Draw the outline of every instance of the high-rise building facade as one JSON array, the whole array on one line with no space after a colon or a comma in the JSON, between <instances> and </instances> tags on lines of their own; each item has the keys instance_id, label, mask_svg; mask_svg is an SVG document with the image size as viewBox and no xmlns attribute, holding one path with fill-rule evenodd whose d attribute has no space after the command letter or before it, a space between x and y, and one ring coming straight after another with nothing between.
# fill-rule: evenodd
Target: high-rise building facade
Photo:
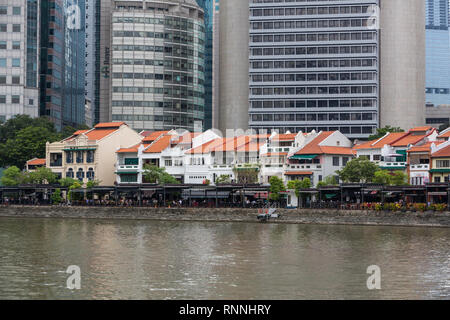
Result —
<instances>
[{"instance_id":1,"label":"high-rise building facade","mask_svg":"<svg viewBox=\"0 0 450 320\"><path fill-rule=\"evenodd\" d=\"M112 121L125 121L135 130L164 130L178 128L194 130L194 125L203 127L205 100L205 32L203 11L194 0L167 0L163 1L113 1L111 28L111 99Z\"/></svg>"},{"instance_id":2,"label":"high-rise building facade","mask_svg":"<svg viewBox=\"0 0 450 320\"><path fill-rule=\"evenodd\" d=\"M217 30L215 25L218 21L217 16L219 9L219 0L196 0L199 6L204 10L205 32L205 109L205 122L204 127L206 130L213 127L213 111L215 108L213 104L215 102L214 95L214 85L216 74L214 64L216 58L213 54L218 51L214 49L214 45L219 43L213 39L219 35L214 31Z\"/></svg>"},{"instance_id":3,"label":"high-rise building facade","mask_svg":"<svg viewBox=\"0 0 450 320\"><path fill-rule=\"evenodd\" d=\"M40 53L40 115L49 117L54 122L57 130L66 125L76 126L85 122L85 99L84 90L85 82L84 77L85 59L85 35L84 0L51 0L42 2L40 6L41 22L40 36L41 40Z\"/></svg>"},{"instance_id":4,"label":"high-rise building facade","mask_svg":"<svg viewBox=\"0 0 450 320\"><path fill-rule=\"evenodd\" d=\"M379 32L371 19L378 5L378 0L355 1L351 0L331 1L322 1L250 0L249 97L249 124L252 129L260 129L296 132L300 131L307 132L314 130L332 131L337 130L352 138L364 138L372 134L379 125Z\"/></svg>"},{"instance_id":5,"label":"high-rise building facade","mask_svg":"<svg viewBox=\"0 0 450 320\"><path fill-rule=\"evenodd\" d=\"M220 2L219 23L219 64L218 77L219 81L218 86L218 120L219 128L225 136L227 130L246 130L249 125L249 77L248 73L249 67L249 0L224 0Z\"/></svg>"},{"instance_id":6,"label":"high-rise building facade","mask_svg":"<svg viewBox=\"0 0 450 320\"><path fill-rule=\"evenodd\" d=\"M448 0L426 0L426 103L430 106L436 106L446 104L450 104L450 44L449 21L449 4Z\"/></svg>"},{"instance_id":7,"label":"high-rise building facade","mask_svg":"<svg viewBox=\"0 0 450 320\"><path fill-rule=\"evenodd\" d=\"M39 93L38 84L39 76L38 72L39 68L39 0L0 0L0 123L5 121L19 114L26 114L32 117L38 117Z\"/></svg>"}]
</instances>

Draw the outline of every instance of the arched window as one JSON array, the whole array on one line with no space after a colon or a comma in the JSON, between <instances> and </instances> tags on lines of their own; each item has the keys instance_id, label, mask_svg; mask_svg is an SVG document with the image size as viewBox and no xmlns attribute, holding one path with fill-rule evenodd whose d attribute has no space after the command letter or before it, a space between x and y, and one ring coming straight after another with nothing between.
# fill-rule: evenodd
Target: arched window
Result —
<instances>
[{"instance_id":1,"label":"arched window","mask_svg":"<svg viewBox=\"0 0 450 320\"><path fill-rule=\"evenodd\" d=\"M86 176L90 181L95 179L95 174L93 168L89 168L87 174L86 172Z\"/></svg>"},{"instance_id":2,"label":"arched window","mask_svg":"<svg viewBox=\"0 0 450 320\"><path fill-rule=\"evenodd\" d=\"M66 173L66 177L69 178L74 178L74 172L72 168L69 168L67 172Z\"/></svg>"},{"instance_id":3,"label":"arched window","mask_svg":"<svg viewBox=\"0 0 450 320\"><path fill-rule=\"evenodd\" d=\"M81 182L83 181L85 173L84 175L84 172L82 168L79 168L76 175L77 175L77 179Z\"/></svg>"}]
</instances>

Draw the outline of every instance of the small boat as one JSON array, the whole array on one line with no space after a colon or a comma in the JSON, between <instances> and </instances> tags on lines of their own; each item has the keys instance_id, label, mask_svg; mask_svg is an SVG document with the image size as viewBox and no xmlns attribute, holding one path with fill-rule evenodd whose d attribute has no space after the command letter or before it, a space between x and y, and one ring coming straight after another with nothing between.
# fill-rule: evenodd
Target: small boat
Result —
<instances>
[{"instance_id":1,"label":"small boat","mask_svg":"<svg viewBox=\"0 0 450 320\"><path fill-rule=\"evenodd\" d=\"M276 213L277 208L263 208L265 209L260 209L257 218L260 222L266 222L270 220L271 219L275 219L280 217L280 215Z\"/></svg>"}]
</instances>

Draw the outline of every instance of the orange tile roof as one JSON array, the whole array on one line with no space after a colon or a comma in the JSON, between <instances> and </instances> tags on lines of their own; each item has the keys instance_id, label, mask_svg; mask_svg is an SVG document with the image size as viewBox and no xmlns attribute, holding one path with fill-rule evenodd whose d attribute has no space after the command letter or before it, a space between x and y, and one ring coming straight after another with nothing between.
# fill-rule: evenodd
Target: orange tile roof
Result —
<instances>
[{"instance_id":1,"label":"orange tile roof","mask_svg":"<svg viewBox=\"0 0 450 320\"><path fill-rule=\"evenodd\" d=\"M170 131L155 131L146 136L142 141L145 142L150 142L154 141L159 138L159 137L168 133Z\"/></svg>"},{"instance_id":2,"label":"orange tile roof","mask_svg":"<svg viewBox=\"0 0 450 320\"><path fill-rule=\"evenodd\" d=\"M237 147L236 150L238 152L258 152L260 149L265 143L266 142L250 142L250 143Z\"/></svg>"},{"instance_id":3,"label":"orange tile roof","mask_svg":"<svg viewBox=\"0 0 450 320\"><path fill-rule=\"evenodd\" d=\"M87 132L85 134L88 138L90 140L100 140L116 131L119 128L107 129L101 129L94 128L94 129Z\"/></svg>"},{"instance_id":4,"label":"orange tile roof","mask_svg":"<svg viewBox=\"0 0 450 320\"><path fill-rule=\"evenodd\" d=\"M440 150L436 151L436 152L431 154L431 157L450 157L450 146L447 146Z\"/></svg>"},{"instance_id":5,"label":"orange tile roof","mask_svg":"<svg viewBox=\"0 0 450 320\"><path fill-rule=\"evenodd\" d=\"M170 144L172 137L171 135L164 135L157 140L155 141L147 147L144 151L144 153L159 153L166 149L170 146Z\"/></svg>"},{"instance_id":6,"label":"orange tile roof","mask_svg":"<svg viewBox=\"0 0 450 320\"><path fill-rule=\"evenodd\" d=\"M223 138L218 138L207 142L197 147L186 151L186 154L202 154L209 153L214 147L220 145L218 144L223 144Z\"/></svg>"},{"instance_id":7,"label":"orange tile roof","mask_svg":"<svg viewBox=\"0 0 450 320\"><path fill-rule=\"evenodd\" d=\"M222 143L217 145L213 147L211 151L218 152L227 152L236 150L237 147L244 145L248 142L248 139L244 139L246 138L242 136L238 137L222 138Z\"/></svg>"},{"instance_id":8,"label":"orange tile roof","mask_svg":"<svg viewBox=\"0 0 450 320\"><path fill-rule=\"evenodd\" d=\"M284 173L284 174L288 176L305 175L311 175L314 173L310 171L289 171Z\"/></svg>"},{"instance_id":9,"label":"orange tile roof","mask_svg":"<svg viewBox=\"0 0 450 320\"><path fill-rule=\"evenodd\" d=\"M66 141L74 138L80 135L81 134L82 134L89 131L89 129L87 130L79 130L75 131L72 135L64 139L63 141Z\"/></svg>"},{"instance_id":10,"label":"orange tile roof","mask_svg":"<svg viewBox=\"0 0 450 320\"><path fill-rule=\"evenodd\" d=\"M46 163L46 159L42 159L34 158L36 159L32 159L28 161L27 160L27 165L45 165Z\"/></svg>"},{"instance_id":11,"label":"orange tile roof","mask_svg":"<svg viewBox=\"0 0 450 320\"><path fill-rule=\"evenodd\" d=\"M172 142L176 142L179 144L190 144L192 143L192 139L196 137L202 133L197 132L193 133L189 132L186 132L177 139Z\"/></svg>"},{"instance_id":12,"label":"orange tile roof","mask_svg":"<svg viewBox=\"0 0 450 320\"><path fill-rule=\"evenodd\" d=\"M315 138L304 147L300 150L296 152L296 155L307 154L322 154L324 153L321 146L319 146L320 143L334 133L335 132L329 131L327 132L322 132Z\"/></svg>"},{"instance_id":13,"label":"orange tile roof","mask_svg":"<svg viewBox=\"0 0 450 320\"><path fill-rule=\"evenodd\" d=\"M94 126L94 128L118 128L123 125L127 125L126 124L125 122L106 122L104 123L100 123Z\"/></svg>"},{"instance_id":14,"label":"orange tile roof","mask_svg":"<svg viewBox=\"0 0 450 320\"><path fill-rule=\"evenodd\" d=\"M297 133L291 133L289 134L279 134L273 137L272 140L273 141L294 141L296 136L297 136Z\"/></svg>"},{"instance_id":15,"label":"orange tile roof","mask_svg":"<svg viewBox=\"0 0 450 320\"><path fill-rule=\"evenodd\" d=\"M392 147L406 147L412 144L415 144L419 142L427 136L428 135L407 135L405 136L391 144Z\"/></svg>"},{"instance_id":16,"label":"orange tile roof","mask_svg":"<svg viewBox=\"0 0 450 320\"><path fill-rule=\"evenodd\" d=\"M431 145L434 143L437 145L438 145L444 142L441 142L428 142L424 144L419 146L414 146L407 150L408 153L413 152L431 152Z\"/></svg>"},{"instance_id":17,"label":"orange tile roof","mask_svg":"<svg viewBox=\"0 0 450 320\"><path fill-rule=\"evenodd\" d=\"M352 148L348 147L344 147L326 146L320 146L322 153L327 154L346 155L354 155Z\"/></svg>"},{"instance_id":18,"label":"orange tile roof","mask_svg":"<svg viewBox=\"0 0 450 320\"><path fill-rule=\"evenodd\" d=\"M430 126L421 126L423 127L418 127L410 129L409 132L427 131L432 129L432 127Z\"/></svg>"},{"instance_id":19,"label":"orange tile roof","mask_svg":"<svg viewBox=\"0 0 450 320\"><path fill-rule=\"evenodd\" d=\"M138 151L138 149L141 144L140 143L136 145L128 148L122 148L117 151L117 153L137 153Z\"/></svg>"},{"instance_id":20,"label":"orange tile roof","mask_svg":"<svg viewBox=\"0 0 450 320\"><path fill-rule=\"evenodd\" d=\"M374 140L362 143L363 144L356 145L353 147L355 150L368 149L381 149L385 144L390 145L390 144L407 135L409 133L402 132L400 133L390 133L386 136L377 140Z\"/></svg>"},{"instance_id":21,"label":"orange tile roof","mask_svg":"<svg viewBox=\"0 0 450 320\"><path fill-rule=\"evenodd\" d=\"M438 137L442 138L446 138L450 137L450 130L446 132L439 135Z\"/></svg>"}]
</instances>

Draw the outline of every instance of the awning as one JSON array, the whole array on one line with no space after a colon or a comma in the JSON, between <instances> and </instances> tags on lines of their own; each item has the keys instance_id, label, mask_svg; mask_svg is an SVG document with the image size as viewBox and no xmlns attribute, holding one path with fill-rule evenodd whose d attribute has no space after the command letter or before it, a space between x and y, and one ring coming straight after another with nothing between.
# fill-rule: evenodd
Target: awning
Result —
<instances>
[{"instance_id":1,"label":"awning","mask_svg":"<svg viewBox=\"0 0 450 320\"><path fill-rule=\"evenodd\" d=\"M292 155L294 156L290 157L290 159L307 160L311 160L317 157L319 155L315 154L312 154L314 155Z\"/></svg>"},{"instance_id":2,"label":"awning","mask_svg":"<svg viewBox=\"0 0 450 320\"><path fill-rule=\"evenodd\" d=\"M437 196L447 196L447 192L428 192L428 195Z\"/></svg>"},{"instance_id":3,"label":"awning","mask_svg":"<svg viewBox=\"0 0 450 320\"><path fill-rule=\"evenodd\" d=\"M138 172L136 171L123 171L119 172L116 172L116 174L138 174Z\"/></svg>"},{"instance_id":4,"label":"awning","mask_svg":"<svg viewBox=\"0 0 450 320\"><path fill-rule=\"evenodd\" d=\"M325 195L326 199L330 199L337 196L336 194L327 194Z\"/></svg>"},{"instance_id":5,"label":"awning","mask_svg":"<svg viewBox=\"0 0 450 320\"><path fill-rule=\"evenodd\" d=\"M450 169L431 169L430 172L433 173L450 173Z\"/></svg>"},{"instance_id":6,"label":"awning","mask_svg":"<svg viewBox=\"0 0 450 320\"><path fill-rule=\"evenodd\" d=\"M285 175L288 176L300 176L311 175L314 173L310 171L292 171L290 172L285 172Z\"/></svg>"}]
</instances>

